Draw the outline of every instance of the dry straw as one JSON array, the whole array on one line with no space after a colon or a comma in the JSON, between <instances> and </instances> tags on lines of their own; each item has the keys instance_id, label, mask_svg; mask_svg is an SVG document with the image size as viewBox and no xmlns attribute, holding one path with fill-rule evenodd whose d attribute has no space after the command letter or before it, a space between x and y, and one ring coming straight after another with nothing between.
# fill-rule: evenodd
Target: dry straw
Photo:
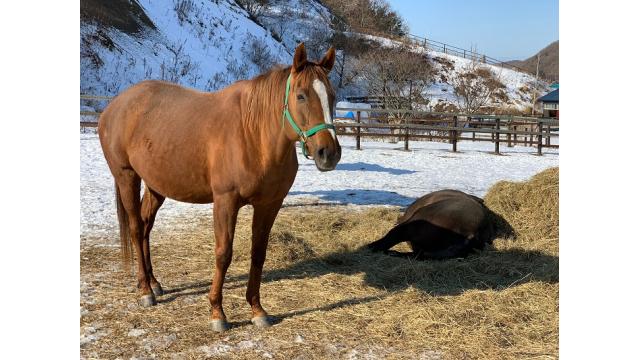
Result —
<instances>
[{"instance_id":1,"label":"dry straw","mask_svg":"<svg viewBox=\"0 0 640 360\"><path fill-rule=\"evenodd\" d=\"M391 228L400 213L400 209L379 207L369 208L342 206L290 207L282 209L271 235L262 289L263 305L279 320L276 325L264 331L255 330L249 323L250 312L244 298L249 263L251 209L242 210L238 222L233 259L225 284L224 303L226 313L234 327L225 334L212 333L207 326L208 302L206 298L213 269L213 237L210 217L193 219L187 215L158 224L152 235L152 249L156 275L169 293L161 298L158 306L144 310L135 305L134 277L119 270L119 253L116 247L82 247L81 252L81 334L86 337L80 353L87 358L147 358L153 355L159 358L245 358L320 359L331 358L450 359L467 358L486 359L557 358L558 351L558 172L557 168L545 171L522 183L501 182L492 187L485 198L487 205L511 224L518 236L512 239L497 239L493 247L463 259L419 262L370 253L359 248L383 235ZM398 250L409 250L402 243Z\"/></svg>"}]
</instances>

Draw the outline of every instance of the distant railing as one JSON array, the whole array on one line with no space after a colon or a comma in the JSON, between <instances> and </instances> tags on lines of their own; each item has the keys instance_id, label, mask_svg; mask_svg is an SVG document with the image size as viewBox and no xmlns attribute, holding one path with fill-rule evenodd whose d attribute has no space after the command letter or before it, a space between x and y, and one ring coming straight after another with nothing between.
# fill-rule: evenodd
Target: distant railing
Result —
<instances>
[{"instance_id":1,"label":"distant railing","mask_svg":"<svg viewBox=\"0 0 640 360\"><path fill-rule=\"evenodd\" d=\"M411 34L407 34L403 36L394 37L388 34L369 29L358 29L358 32L354 32L354 34L368 35L383 37L404 43L410 45L416 45L424 47L426 49L435 51L467 59L472 59L485 64L497 66L525 73L530 73L530 71L504 61L499 60L472 50L465 49L417 35Z\"/></svg>"},{"instance_id":2,"label":"distant railing","mask_svg":"<svg viewBox=\"0 0 640 360\"><path fill-rule=\"evenodd\" d=\"M343 116L335 116L334 121L338 135L356 137L356 149L361 150L361 138L393 138L397 141L404 141L404 149L409 150L410 141L432 141L447 142L451 144L453 152L457 152L458 141L479 141L494 142L494 154L500 154L500 145L506 143L509 148L515 145L536 146L538 155L542 155L542 148L559 148L559 144L552 144L551 138L559 138L559 119L506 115L472 114L412 110L374 109L351 108L335 108L338 112L354 115L349 117ZM80 123L81 128L97 127L99 111L80 111L83 116L95 117L95 120L89 121L82 119ZM106 101L112 98L107 96L81 95L79 99Z\"/></svg>"},{"instance_id":3,"label":"distant railing","mask_svg":"<svg viewBox=\"0 0 640 360\"><path fill-rule=\"evenodd\" d=\"M488 56L474 51L461 48L437 41L415 35L409 34L405 37L414 44L419 45L432 50L467 59L474 59L482 63L511 69L519 72L530 73L526 70L517 66Z\"/></svg>"}]
</instances>

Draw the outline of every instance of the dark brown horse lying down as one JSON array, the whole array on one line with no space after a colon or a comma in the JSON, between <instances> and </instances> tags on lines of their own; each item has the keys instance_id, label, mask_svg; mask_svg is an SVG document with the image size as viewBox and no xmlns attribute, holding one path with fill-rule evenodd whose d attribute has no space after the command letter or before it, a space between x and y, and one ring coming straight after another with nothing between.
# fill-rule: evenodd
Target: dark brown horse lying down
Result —
<instances>
[{"instance_id":1,"label":"dark brown horse lying down","mask_svg":"<svg viewBox=\"0 0 640 360\"><path fill-rule=\"evenodd\" d=\"M371 250L378 251L386 251L401 242L408 241L414 253L387 252L392 255L412 257L420 259L440 259L465 256L475 249L482 249L486 243L491 243L495 235L495 226L491 212L483 203L483 199L455 190L441 190L423 196L410 205L403 216L399 218L397 225L382 238L368 245Z\"/></svg>"},{"instance_id":2,"label":"dark brown horse lying down","mask_svg":"<svg viewBox=\"0 0 640 360\"><path fill-rule=\"evenodd\" d=\"M267 315L260 302L260 284L270 231L283 201L296 177L298 164L295 142L301 141L304 155L313 158L318 169L322 171L333 170L342 156L332 117L335 97L328 75L335 61L335 51L332 47L319 62L308 61L303 43L296 50L291 66L274 69L251 80L239 81L217 92L205 93L158 81L146 81L133 86L113 99L99 119L98 133L105 157L115 181L117 210L124 259L130 258L132 245L137 257L137 280L143 306L155 305L157 296L163 296L162 287L153 273L149 243L149 238L156 214L167 197L187 203L214 203L215 271L209 296L211 307L211 327L218 332L229 327L222 306L222 291L225 275L232 258L232 246L238 211L243 205L253 205L251 264L245 298L252 309L252 322L261 327L270 325ZM144 196L140 199L141 179L145 184Z\"/></svg>"}]
</instances>

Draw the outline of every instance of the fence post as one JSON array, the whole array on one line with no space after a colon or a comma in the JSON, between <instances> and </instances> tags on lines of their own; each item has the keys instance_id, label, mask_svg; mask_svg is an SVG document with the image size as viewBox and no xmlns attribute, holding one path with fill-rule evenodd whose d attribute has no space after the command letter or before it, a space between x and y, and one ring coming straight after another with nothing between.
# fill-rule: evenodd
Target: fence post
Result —
<instances>
[{"instance_id":1,"label":"fence post","mask_svg":"<svg viewBox=\"0 0 640 360\"><path fill-rule=\"evenodd\" d=\"M405 133L404 146L404 150L407 151L409 150L409 117L408 115L405 119Z\"/></svg>"},{"instance_id":2,"label":"fence post","mask_svg":"<svg viewBox=\"0 0 640 360\"><path fill-rule=\"evenodd\" d=\"M452 144L452 150L453 152L457 152L457 130L451 130L450 133L450 140ZM454 116L453 119L453 127L457 127L458 125L457 116Z\"/></svg>"},{"instance_id":3,"label":"fence post","mask_svg":"<svg viewBox=\"0 0 640 360\"><path fill-rule=\"evenodd\" d=\"M547 136L546 139L546 146L550 146L550 133L551 125L552 124L548 123L546 129Z\"/></svg>"},{"instance_id":4,"label":"fence post","mask_svg":"<svg viewBox=\"0 0 640 360\"><path fill-rule=\"evenodd\" d=\"M533 131L534 133L533 125L531 125L531 131L529 139L529 146L532 147L533 147L534 137Z\"/></svg>"},{"instance_id":5,"label":"fence post","mask_svg":"<svg viewBox=\"0 0 640 360\"><path fill-rule=\"evenodd\" d=\"M474 125L472 124L472 120L470 116L467 116L467 122L470 129L472 129L472 136L472 141L475 142L476 134L476 133L473 129L475 129Z\"/></svg>"},{"instance_id":6,"label":"fence post","mask_svg":"<svg viewBox=\"0 0 640 360\"><path fill-rule=\"evenodd\" d=\"M542 143L543 131L542 127L543 123L540 121L538 121L538 136L537 143L538 141L537 148L537 155L541 156L542 154Z\"/></svg>"},{"instance_id":7,"label":"fence post","mask_svg":"<svg viewBox=\"0 0 640 360\"><path fill-rule=\"evenodd\" d=\"M443 51L446 55L446 44L443 44Z\"/></svg>"},{"instance_id":8,"label":"fence post","mask_svg":"<svg viewBox=\"0 0 640 360\"><path fill-rule=\"evenodd\" d=\"M513 134L509 133L507 134L508 146L509 147L513 147L512 140L512 135ZM512 127L511 120L508 124L507 129L508 131L512 131Z\"/></svg>"},{"instance_id":9,"label":"fence post","mask_svg":"<svg viewBox=\"0 0 640 360\"><path fill-rule=\"evenodd\" d=\"M495 154L499 155L500 154L499 150L500 142L500 132L499 134L500 126L500 118L497 118L496 120L496 124L495 143Z\"/></svg>"},{"instance_id":10,"label":"fence post","mask_svg":"<svg viewBox=\"0 0 640 360\"><path fill-rule=\"evenodd\" d=\"M360 128L361 120L361 113L362 112L358 111L357 112L356 120L359 126L356 129L356 148L357 150L361 150L360 141L361 126Z\"/></svg>"}]
</instances>

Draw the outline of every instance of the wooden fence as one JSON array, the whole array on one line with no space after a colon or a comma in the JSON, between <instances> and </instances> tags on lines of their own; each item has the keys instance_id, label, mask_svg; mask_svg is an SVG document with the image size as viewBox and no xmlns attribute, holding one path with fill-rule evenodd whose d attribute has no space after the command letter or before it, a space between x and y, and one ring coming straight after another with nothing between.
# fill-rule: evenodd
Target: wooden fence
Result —
<instances>
[{"instance_id":1,"label":"wooden fence","mask_svg":"<svg viewBox=\"0 0 640 360\"><path fill-rule=\"evenodd\" d=\"M354 114L352 118L335 116L334 121L338 135L355 137L357 150L361 150L361 138L393 138L399 141L404 141L404 150L410 150L410 141L432 141L447 142L451 144L453 153L458 151L457 146L459 141L479 141L494 142L494 154L500 154L500 146L505 144L509 147L515 145L536 146L538 155L542 155L542 148L559 148L559 144L552 144L551 139L559 137L559 123L558 119L502 115L486 115L432 112L411 110L367 109L351 108L336 108L337 111ZM100 112L90 111L81 111L81 128L96 127ZM88 95L80 95L81 100L109 101L112 97ZM84 117L92 117L90 121Z\"/></svg>"},{"instance_id":2,"label":"wooden fence","mask_svg":"<svg viewBox=\"0 0 640 360\"><path fill-rule=\"evenodd\" d=\"M356 148L361 150L361 138L365 137L384 138L393 138L404 141L404 149L409 150L409 141L422 140L446 142L451 143L452 151L457 152L458 141L486 141L495 143L494 152L499 155L501 144L510 147L517 145L536 146L538 155L542 155L542 148L559 148L559 144L552 144L551 138L559 138L559 123L557 119L502 115L483 115L402 110L374 109L369 110L352 108L336 108L342 112L351 112L354 118L338 117L334 119L338 135L345 136L354 136L356 140ZM366 119L362 113L367 113Z\"/></svg>"}]
</instances>

